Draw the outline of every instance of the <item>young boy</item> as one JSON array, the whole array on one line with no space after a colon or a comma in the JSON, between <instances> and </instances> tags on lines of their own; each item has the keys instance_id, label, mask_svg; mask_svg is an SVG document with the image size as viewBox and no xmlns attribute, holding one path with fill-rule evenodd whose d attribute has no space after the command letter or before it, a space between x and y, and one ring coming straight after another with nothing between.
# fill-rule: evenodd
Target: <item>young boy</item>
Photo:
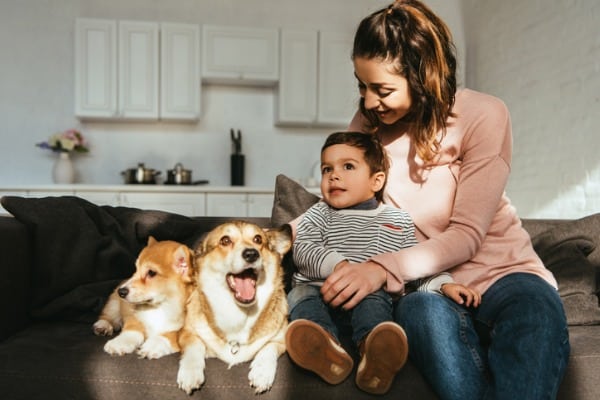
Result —
<instances>
[{"instance_id":1,"label":"young boy","mask_svg":"<svg viewBox=\"0 0 600 400\"><path fill-rule=\"evenodd\" d=\"M383 191L386 183L389 164L385 151L375 135L353 132L338 132L330 135L321 149L321 189L323 200L312 206L303 216L298 224L293 253L298 270L293 277L293 288L288 295L291 322L286 335L287 351L293 361L300 366L314 372L331 385L343 382L353 369L353 358L339 345L338 328L341 319L349 317L352 330L352 339L358 348L361 358L356 375L356 383L359 388L374 395L388 392L396 374L406 362L408 351L407 339L403 329L392 321L393 302L391 296L381 289L370 294L351 310L332 309L325 304L320 293L320 286L335 269L343 268L350 263L361 263L380 253L395 251L416 244L415 229L410 216L403 210L382 204ZM460 303L477 306L480 296L464 286L454 283L449 273L442 273L417 283L418 289L442 293Z\"/></svg>"}]
</instances>

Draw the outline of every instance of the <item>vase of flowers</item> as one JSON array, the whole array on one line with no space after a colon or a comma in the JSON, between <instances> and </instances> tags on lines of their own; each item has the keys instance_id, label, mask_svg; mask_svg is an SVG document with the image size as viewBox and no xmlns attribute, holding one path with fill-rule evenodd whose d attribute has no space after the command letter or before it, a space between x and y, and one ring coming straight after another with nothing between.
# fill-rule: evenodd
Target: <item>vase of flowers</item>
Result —
<instances>
[{"instance_id":1,"label":"vase of flowers","mask_svg":"<svg viewBox=\"0 0 600 400\"><path fill-rule=\"evenodd\" d=\"M41 148L50 150L59 155L53 167L52 174L54 183L60 183L65 184L74 183L75 179L75 170L70 155L73 152L78 152L80 153L89 151L85 138L80 132L74 129L70 129L63 132L57 133L51 136L47 141L38 143L35 145Z\"/></svg>"}]
</instances>

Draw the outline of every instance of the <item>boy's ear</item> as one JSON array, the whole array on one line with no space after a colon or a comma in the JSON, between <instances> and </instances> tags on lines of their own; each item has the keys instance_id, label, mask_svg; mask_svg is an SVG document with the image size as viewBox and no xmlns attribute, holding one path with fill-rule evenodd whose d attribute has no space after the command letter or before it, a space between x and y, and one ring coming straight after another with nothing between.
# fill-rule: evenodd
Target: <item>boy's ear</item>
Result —
<instances>
[{"instance_id":1,"label":"boy's ear","mask_svg":"<svg viewBox=\"0 0 600 400\"><path fill-rule=\"evenodd\" d=\"M383 187L386 181L386 175L384 172L380 171L375 173L374 172L372 179L372 188L374 193L379 192Z\"/></svg>"}]
</instances>

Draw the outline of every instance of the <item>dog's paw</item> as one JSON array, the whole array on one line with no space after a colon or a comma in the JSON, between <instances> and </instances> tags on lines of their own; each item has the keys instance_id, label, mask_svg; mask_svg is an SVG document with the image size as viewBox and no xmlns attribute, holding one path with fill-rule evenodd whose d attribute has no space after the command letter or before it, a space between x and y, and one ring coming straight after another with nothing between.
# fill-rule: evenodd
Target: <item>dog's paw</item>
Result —
<instances>
[{"instance_id":1,"label":"dog's paw","mask_svg":"<svg viewBox=\"0 0 600 400\"><path fill-rule=\"evenodd\" d=\"M177 352L171 345L169 341L165 338L161 336L154 336L147 339L138 350L137 353L140 357L150 359L157 359L170 354Z\"/></svg>"},{"instance_id":2,"label":"dog's paw","mask_svg":"<svg viewBox=\"0 0 600 400\"><path fill-rule=\"evenodd\" d=\"M100 336L112 336L113 332L114 332L113 327L108 321L101 319L100 319L93 324L93 331L95 335Z\"/></svg>"},{"instance_id":3,"label":"dog's paw","mask_svg":"<svg viewBox=\"0 0 600 400\"><path fill-rule=\"evenodd\" d=\"M277 364L276 360L272 360L255 358L251 364L248 378L251 386L254 387L257 394L267 391L271 388L275 378Z\"/></svg>"},{"instance_id":4,"label":"dog's paw","mask_svg":"<svg viewBox=\"0 0 600 400\"><path fill-rule=\"evenodd\" d=\"M120 335L115 338L110 340L104 345L104 351L112 355L122 355L132 353L143 343L144 339L142 333L134 331L123 331Z\"/></svg>"},{"instance_id":5,"label":"dog's paw","mask_svg":"<svg viewBox=\"0 0 600 400\"><path fill-rule=\"evenodd\" d=\"M195 389L199 389L203 384L205 380L204 371L205 367L204 350L198 346L190 346L183 354L180 360L177 378L178 387L188 394L192 394Z\"/></svg>"},{"instance_id":6,"label":"dog's paw","mask_svg":"<svg viewBox=\"0 0 600 400\"><path fill-rule=\"evenodd\" d=\"M180 365L177 376L178 387L189 395L191 395L194 390L198 389L204 384L205 378L203 369L195 369L185 368Z\"/></svg>"}]
</instances>

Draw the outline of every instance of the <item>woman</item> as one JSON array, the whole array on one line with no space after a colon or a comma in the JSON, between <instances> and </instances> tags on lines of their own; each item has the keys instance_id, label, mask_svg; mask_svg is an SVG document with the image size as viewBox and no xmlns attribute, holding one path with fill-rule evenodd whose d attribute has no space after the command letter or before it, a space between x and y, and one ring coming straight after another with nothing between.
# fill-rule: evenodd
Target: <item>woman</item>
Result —
<instances>
[{"instance_id":1,"label":"woman","mask_svg":"<svg viewBox=\"0 0 600 400\"><path fill-rule=\"evenodd\" d=\"M348 129L370 132L380 137L392 161L384 202L403 208L411 214L417 227L418 244L412 247L376 256L363 263L347 264L333 272L322 287L323 299L332 306L354 307L362 298L382 287L392 293L402 294L405 282L447 271L451 273L455 280L483 293L479 308L466 308L445 297L430 293L416 292L400 297L394 318L406 331L409 343L409 355L439 396L445 399L530 399L555 398L567 363L570 348L565 314L556 288L557 283L533 250L529 237L504 192L510 169L512 142L509 114L504 104L494 97L470 90L456 90L455 51L448 27L420 1L401 0L366 17L360 24L355 35L353 60L361 97L360 109Z\"/></svg>"}]
</instances>

